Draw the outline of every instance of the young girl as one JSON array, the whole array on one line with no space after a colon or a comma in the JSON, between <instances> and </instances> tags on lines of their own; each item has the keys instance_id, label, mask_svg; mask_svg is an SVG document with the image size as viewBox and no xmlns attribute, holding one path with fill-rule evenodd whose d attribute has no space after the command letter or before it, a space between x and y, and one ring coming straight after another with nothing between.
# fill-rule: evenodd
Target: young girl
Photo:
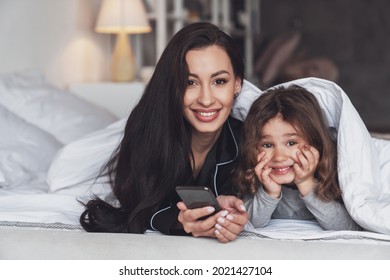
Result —
<instances>
[{"instance_id":1,"label":"young girl","mask_svg":"<svg viewBox=\"0 0 390 280\"><path fill-rule=\"evenodd\" d=\"M359 230L360 228L351 218L344 206L341 197L341 191L338 184L337 169L336 146L329 133L318 102L312 94L303 88L296 86L285 88L281 87L270 90L263 94L253 103L247 117L244 127L244 133L240 151L241 160L236 176L238 186L241 193L250 197L246 202L246 207L249 213L249 219L255 228L264 227L271 218L280 219L290 219L311 220L316 219L325 230Z\"/></svg>"}]
</instances>

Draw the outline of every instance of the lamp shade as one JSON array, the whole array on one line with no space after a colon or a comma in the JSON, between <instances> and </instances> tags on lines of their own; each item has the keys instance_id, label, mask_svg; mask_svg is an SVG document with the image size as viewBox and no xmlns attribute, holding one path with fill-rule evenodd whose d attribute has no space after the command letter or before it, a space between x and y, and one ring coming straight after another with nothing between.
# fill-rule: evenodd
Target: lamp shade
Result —
<instances>
[{"instance_id":1,"label":"lamp shade","mask_svg":"<svg viewBox=\"0 0 390 280\"><path fill-rule=\"evenodd\" d=\"M151 31L151 29L144 6L142 0L103 0L99 13L96 25L95 31L101 33L122 33L135 34L146 33Z\"/></svg>"}]
</instances>

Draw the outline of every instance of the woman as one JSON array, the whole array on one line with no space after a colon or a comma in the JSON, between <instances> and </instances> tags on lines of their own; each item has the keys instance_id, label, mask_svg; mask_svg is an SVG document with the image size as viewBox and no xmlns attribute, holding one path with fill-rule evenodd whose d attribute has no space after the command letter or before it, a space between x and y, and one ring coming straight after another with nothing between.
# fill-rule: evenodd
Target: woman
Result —
<instances>
[{"instance_id":1,"label":"woman","mask_svg":"<svg viewBox=\"0 0 390 280\"><path fill-rule=\"evenodd\" d=\"M119 203L119 208L96 198L86 204L86 209L80 218L81 225L88 231L144 233L147 229L157 230L166 234L187 234L216 237L223 243L235 239L247 221L247 216L242 201L234 196L231 175L236 163L241 122L229 117L235 98L241 89L244 77L244 68L242 57L229 36L210 23L194 23L182 29L172 38L162 55L138 105L134 109L128 118L123 139L104 169L109 176L113 192ZM224 210L204 220L198 219L213 212L209 207L189 210L181 203L174 189L179 185L203 185L212 189Z\"/></svg>"}]
</instances>

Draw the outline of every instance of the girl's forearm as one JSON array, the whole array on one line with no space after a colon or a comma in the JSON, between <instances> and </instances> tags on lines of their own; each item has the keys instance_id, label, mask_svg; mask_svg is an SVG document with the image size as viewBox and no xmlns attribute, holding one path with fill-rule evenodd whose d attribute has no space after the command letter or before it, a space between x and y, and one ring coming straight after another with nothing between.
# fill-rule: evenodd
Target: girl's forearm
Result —
<instances>
[{"instance_id":1,"label":"girl's forearm","mask_svg":"<svg viewBox=\"0 0 390 280\"><path fill-rule=\"evenodd\" d=\"M245 206L248 212L248 219L252 224L256 228L260 228L265 226L269 221L281 198L281 197L277 199L273 198L266 194L266 193L262 187L260 187L256 194L245 202Z\"/></svg>"},{"instance_id":2,"label":"girl's forearm","mask_svg":"<svg viewBox=\"0 0 390 280\"><path fill-rule=\"evenodd\" d=\"M312 192L306 196L302 198L306 206L309 210L314 216L321 226L326 230L360 230L362 229L351 217L343 204L337 201L325 202L321 200L315 196L314 192Z\"/></svg>"}]
</instances>

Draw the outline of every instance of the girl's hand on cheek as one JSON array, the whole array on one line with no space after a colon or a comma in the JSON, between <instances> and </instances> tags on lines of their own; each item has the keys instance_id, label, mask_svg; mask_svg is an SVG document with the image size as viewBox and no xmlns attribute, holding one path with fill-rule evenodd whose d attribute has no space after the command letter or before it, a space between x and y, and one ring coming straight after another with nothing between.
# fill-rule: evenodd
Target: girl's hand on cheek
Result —
<instances>
[{"instance_id":1,"label":"girl's hand on cheek","mask_svg":"<svg viewBox=\"0 0 390 280\"><path fill-rule=\"evenodd\" d=\"M319 159L319 154L318 150L311 146L307 145L301 147L297 154L297 158L298 162L296 162L293 166L295 173L295 178L294 182L297 186L300 192L303 196L307 194L314 188L315 184L314 174L318 165Z\"/></svg>"},{"instance_id":2,"label":"girl's hand on cheek","mask_svg":"<svg viewBox=\"0 0 390 280\"><path fill-rule=\"evenodd\" d=\"M258 156L258 163L255 168L255 173L258 179L262 184L267 194L274 198L276 198L280 197L281 191L281 185L278 184L271 178L270 173L272 172L272 168L270 168L266 165L268 161L269 160L265 157L265 153L263 150Z\"/></svg>"}]
</instances>

